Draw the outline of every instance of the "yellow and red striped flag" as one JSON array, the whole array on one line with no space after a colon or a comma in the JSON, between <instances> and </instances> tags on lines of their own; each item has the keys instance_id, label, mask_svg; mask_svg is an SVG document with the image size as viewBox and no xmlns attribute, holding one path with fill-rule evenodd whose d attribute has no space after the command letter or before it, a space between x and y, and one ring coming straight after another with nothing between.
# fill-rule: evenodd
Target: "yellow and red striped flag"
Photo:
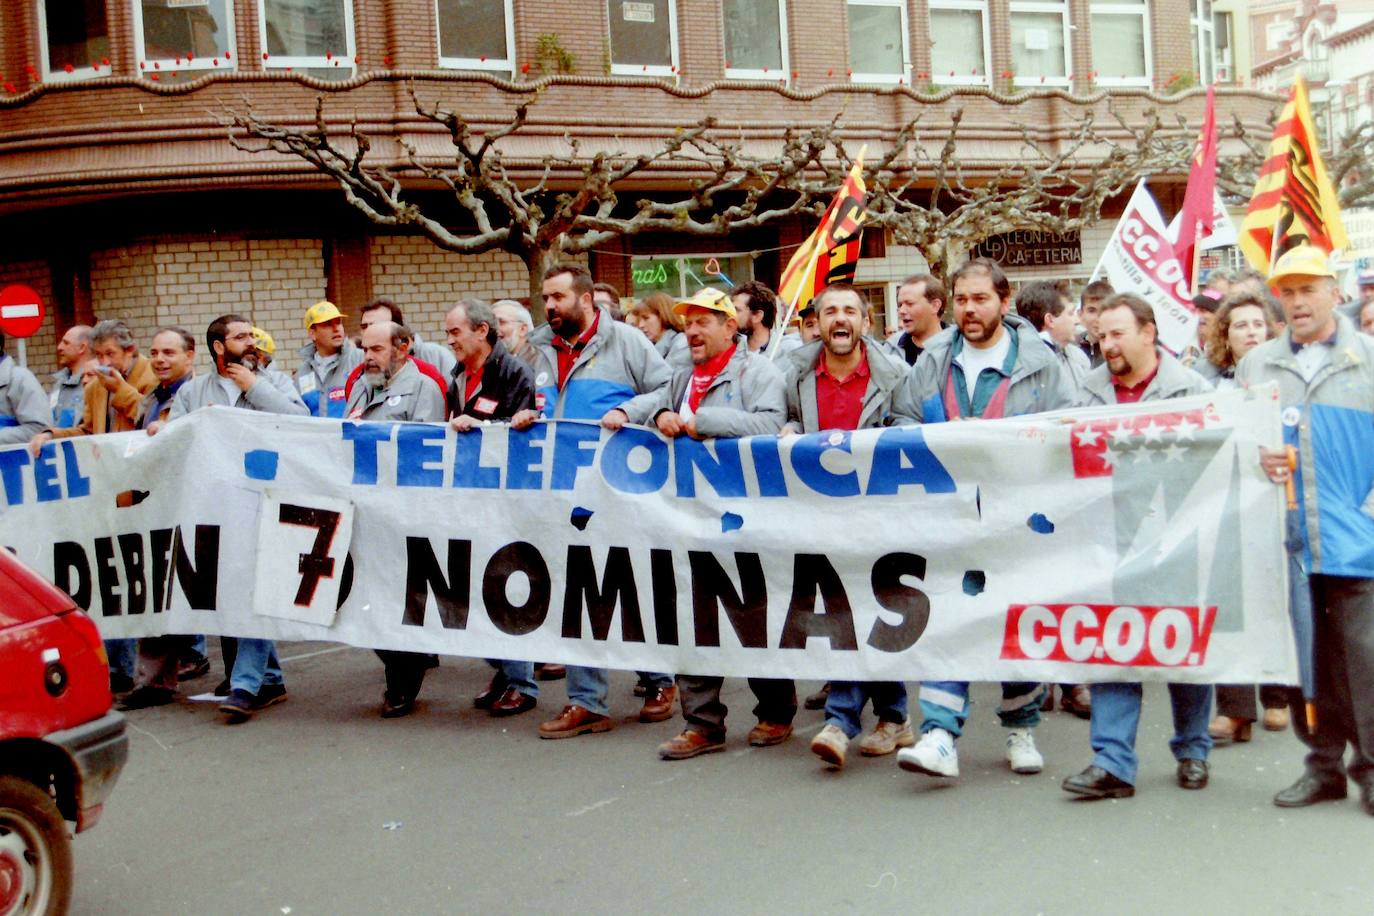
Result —
<instances>
[{"instance_id":1,"label":"yellow and red striped flag","mask_svg":"<svg viewBox=\"0 0 1374 916\"><path fill-rule=\"evenodd\" d=\"M781 301L788 304L787 321L799 307L803 307L828 284L837 266L851 264L847 276L852 280L858 259L859 238L865 216L866 187L862 177L863 150L861 150L848 175L822 217L820 224L796 251L783 271L778 291Z\"/></svg>"},{"instance_id":2,"label":"yellow and red striped flag","mask_svg":"<svg viewBox=\"0 0 1374 916\"><path fill-rule=\"evenodd\" d=\"M1319 151L1305 84L1298 75L1291 97L1275 127L1268 157L1261 168L1254 192L1241 227L1239 245L1254 268L1267 275L1273 262L1286 251L1299 245L1312 245L1328 253L1345 249L1349 244L1342 222L1338 196L1329 179Z\"/></svg>"}]
</instances>

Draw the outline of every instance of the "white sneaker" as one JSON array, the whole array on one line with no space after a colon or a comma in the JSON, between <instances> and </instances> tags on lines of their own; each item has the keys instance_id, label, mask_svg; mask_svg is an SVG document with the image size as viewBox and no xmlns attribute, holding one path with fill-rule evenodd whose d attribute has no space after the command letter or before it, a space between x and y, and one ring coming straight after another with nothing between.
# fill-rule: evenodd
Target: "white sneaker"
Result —
<instances>
[{"instance_id":1,"label":"white sneaker","mask_svg":"<svg viewBox=\"0 0 1374 916\"><path fill-rule=\"evenodd\" d=\"M1036 774L1042 771L1044 762L1042 755L1037 751L1031 729L1021 728L1009 730L1006 739L1006 758L1013 772L1024 775Z\"/></svg>"},{"instance_id":2,"label":"white sneaker","mask_svg":"<svg viewBox=\"0 0 1374 916\"><path fill-rule=\"evenodd\" d=\"M944 729L936 728L923 734L915 747L900 749L897 755L899 765L902 769L938 777L955 777L959 775L958 758L953 735Z\"/></svg>"},{"instance_id":3,"label":"white sneaker","mask_svg":"<svg viewBox=\"0 0 1374 916\"><path fill-rule=\"evenodd\" d=\"M842 729L832 724L827 724L813 739L810 744L810 751L830 766L836 768L843 768L845 760L849 739Z\"/></svg>"}]
</instances>

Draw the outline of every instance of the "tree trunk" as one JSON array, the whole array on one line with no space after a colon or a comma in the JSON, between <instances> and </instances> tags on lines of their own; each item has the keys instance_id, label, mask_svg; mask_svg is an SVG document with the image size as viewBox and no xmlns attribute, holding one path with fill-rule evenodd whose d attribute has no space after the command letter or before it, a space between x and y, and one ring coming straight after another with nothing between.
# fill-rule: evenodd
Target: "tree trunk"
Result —
<instances>
[{"instance_id":1,"label":"tree trunk","mask_svg":"<svg viewBox=\"0 0 1374 916\"><path fill-rule=\"evenodd\" d=\"M524 252L523 258L528 272L529 311L536 325L546 322L546 315L542 298L542 287L544 271L556 260L554 252L546 248L535 248Z\"/></svg>"}]
</instances>

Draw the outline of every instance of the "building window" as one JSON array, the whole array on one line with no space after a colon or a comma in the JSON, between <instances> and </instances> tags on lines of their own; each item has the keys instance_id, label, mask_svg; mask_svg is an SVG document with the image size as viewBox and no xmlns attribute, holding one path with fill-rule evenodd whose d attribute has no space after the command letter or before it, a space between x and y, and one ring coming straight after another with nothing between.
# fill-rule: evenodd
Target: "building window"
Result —
<instances>
[{"instance_id":1,"label":"building window","mask_svg":"<svg viewBox=\"0 0 1374 916\"><path fill-rule=\"evenodd\" d=\"M265 69L286 69L323 79L347 79L353 75L355 54L353 30L353 12L351 0L258 0L260 41L263 49L263 64Z\"/></svg>"},{"instance_id":2,"label":"building window","mask_svg":"<svg viewBox=\"0 0 1374 916\"><path fill-rule=\"evenodd\" d=\"M1152 79L1152 56L1149 25L1149 12L1146 0L1094 0L1090 8L1091 49L1096 82L1104 86L1150 86Z\"/></svg>"},{"instance_id":3,"label":"building window","mask_svg":"<svg viewBox=\"0 0 1374 916\"><path fill-rule=\"evenodd\" d=\"M110 50L109 35L104 0L40 0L38 21L40 44L44 51L42 58L44 81L57 81L88 78L110 74L109 54Z\"/></svg>"},{"instance_id":4,"label":"building window","mask_svg":"<svg viewBox=\"0 0 1374 916\"><path fill-rule=\"evenodd\" d=\"M947 85L988 85L988 62L989 56L986 0L929 0L932 82Z\"/></svg>"},{"instance_id":5,"label":"building window","mask_svg":"<svg viewBox=\"0 0 1374 916\"><path fill-rule=\"evenodd\" d=\"M741 79L769 79L786 80L789 68L786 29L786 0L723 0L724 40L727 77Z\"/></svg>"},{"instance_id":6,"label":"building window","mask_svg":"<svg viewBox=\"0 0 1374 916\"><path fill-rule=\"evenodd\" d=\"M609 30L612 74L675 76L678 63L678 48L675 0L608 0Z\"/></svg>"},{"instance_id":7,"label":"building window","mask_svg":"<svg viewBox=\"0 0 1374 916\"><path fill-rule=\"evenodd\" d=\"M907 50L908 27L907 23L906 0L848 0L847 7L849 35L851 79L855 82L878 83L906 82L909 70L909 56Z\"/></svg>"},{"instance_id":8,"label":"building window","mask_svg":"<svg viewBox=\"0 0 1374 916\"><path fill-rule=\"evenodd\" d=\"M436 0L436 11L439 48L438 60L441 67L471 70L490 70L513 73L514 67L511 0Z\"/></svg>"},{"instance_id":9,"label":"building window","mask_svg":"<svg viewBox=\"0 0 1374 916\"><path fill-rule=\"evenodd\" d=\"M193 79L208 70L234 68L236 54L231 0L200 0L194 3L183 0L137 0L134 4L134 28L141 77L157 76L161 81Z\"/></svg>"},{"instance_id":10,"label":"building window","mask_svg":"<svg viewBox=\"0 0 1374 916\"><path fill-rule=\"evenodd\" d=\"M1013 0L1010 6L1010 24L1013 67L1016 85L1030 87L1046 85L1063 86L1068 84L1069 66L1069 26L1068 5L1066 0L1054 0L1050 2L1030 2L1026 0Z\"/></svg>"},{"instance_id":11,"label":"building window","mask_svg":"<svg viewBox=\"0 0 1374 916\"><path fill-rule=\"evenodd\" d=\"M1191 22L1192 62L1198 81L1205 86L1214 83L1215 39L1211 0L1191 0Z\"/></svg>"},{"instance_id":12,"label":"building window","mask_svg":"<svg viewBox=\"0 0 1374 916\"><path fill-rule=\"evenodd\" d=\"M1215 64L1215 80L1219 83L1235 83L1239 81L1235 68L1234 49L1234 25L1233 14L1229 12L1215 12L1214 17L1214 42L1216 51Z\"/></svg>"}]
</instances>

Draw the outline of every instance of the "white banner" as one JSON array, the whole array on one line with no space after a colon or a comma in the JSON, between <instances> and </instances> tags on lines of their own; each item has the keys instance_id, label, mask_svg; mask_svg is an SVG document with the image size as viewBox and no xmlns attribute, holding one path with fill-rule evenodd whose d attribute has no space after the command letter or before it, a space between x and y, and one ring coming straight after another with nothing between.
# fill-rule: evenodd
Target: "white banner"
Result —
<instances>
[{"instance_id":1,"label":"white banner","mask_svg":"<svg viewBox=\"0 0 1374 916\"><path fill-rule=\"evenodd\" d=\"M1182 266L1178 260L1158 207L1142 179L1133 193L1092 275L1093 280L1105 278L1118 293L1129 292L1139 295L1151 305L1155 315L1160 343L1175 354L1196 343L1198 319Z\"/></svg>"},{"instance_id":2,"label":"white banner","mask_svg":"<svg viewBox=\"0 0 1374 916\"><path fill-rule=\"evenodd\" d=\"M1206 251L1235 245L1238 240L1237 230L1221 197L1220 192L1214 190L1213 211L1213 228L1211 233L1202 237L1198 243L1199 250ZM1180 211L1168 225L1167 236L1172 243L1176 244L1181 226L1182 211Z\"/></svg>"},{"instance_id":3,"label":"white banner","mask_svg":"<svg viewBox=\"0 0 1374 916\"><path fill-rule=\"evenodd\" d=\"M674 672L821 678L1092 681L1293 682L1297 671L1285 600L1282 493L1259 469L1257 444L1278 434L1274 396L1232 391L1184 400L1026 418L744 440L665 440L643 427L610 432L580 421L539 424L524 433L493 425L460 436L440 425L368 423L274 416L224 408L202 409L150 438L141 432L61 440L32 462L23 448L0 451L0 541L87 606L107 637L204 632Z\"/></svg>"}]
</instances>

